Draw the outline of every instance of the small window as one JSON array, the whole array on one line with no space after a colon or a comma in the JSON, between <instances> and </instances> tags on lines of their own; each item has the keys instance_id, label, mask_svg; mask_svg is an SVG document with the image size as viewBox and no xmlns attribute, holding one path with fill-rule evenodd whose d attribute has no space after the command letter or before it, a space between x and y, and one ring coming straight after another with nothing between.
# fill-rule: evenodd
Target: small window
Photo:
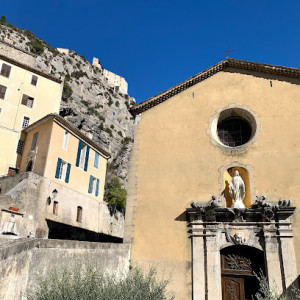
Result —
<instances>
[{"instance_id":1,"label":"small window","mask_svg":"<svg viewBox=\"0 0 300 300\"><path fill-rule=\"evenodd\" d=\"M2 109L2 108L0 108L0 115L1 117Z\"/></svg>"},{"instance_id":2,"label":"small window","mask_svg":"<svg viewBox=\"0 0 300 300\"><path fill-rule=\"evenodd\" d=\"M0 99L3 99L4 100L7 88L8 87L6 87L2 85L0 85Z\"/></svg>"},{"instance_id":3,"label":"small window","mask_svg":"<svg viewBox=\"0 0 300 300\"><path fill-rule=\"evenodd\" d=\"M24 145L24 141L20 140L19 139L16 152L19 154L22 154L23 152Z\"/></svg>"},{"instance_id":4,"label":"small window","mask_svg":"<svg viewBox=\"0 0 300 300\"><path fill-rule=\"evenodd\" d=\"M67 150L69 136L69 132L66 130L64 134L63 145L63 149L66 150Z\"/></svg>"},{"instance_id":5,"label":"small window","mask_svg":"<svg viewBox=\"0 0 300 300\"><path fill-rule=\"evenodd\" d=\"M95 195L97 198L99 194L99 186L100 180L97 178L91 175L90 176L89 187L88 192L91 194Z\"/></svg>"},{"instance_id":6,"label":"small window","mask_svg":"<svg viewBox=\"0 0 300 300\"><path fill-rule=\"evenodd\" d=\"M77 214L76 221L78 222L82 222L82 207L78 206L77 209Z\"/></svg>"},{"instance_id":7,"label":"small window","mask_svg":"<svg viewBox=\"0 0 300 300\"><path fill-rule=\"evenodd\" d=\"M67 169L67 162L62 160L60 170L58 179L62 179L60 180L65 181Z\"/></svg>"},{"instance_id":8,"label":"small window","mask_svg":"<svg viewBox=\"0 0 300 300\"><path fill-rule=\"evenodd\" d=\"M30 108L32 108L34 100L34 98L24 94L23 93L22 102L21 101L22 105L24 105Z\"/></svg>"},{"instance_id":9,"label":"small window","mask_svg":"<svg viewBox=\"0 0 300 300\"><path fill-rule=\"evenodd\" d=\"M90 147L88 146L80 140L79 140L77 156L76 161L76 166L81 168L85 170L83 171L87 171L88 167L89 153Z\"/></svg>"},{"instance_id":10,"label":"small window","mask_svg":"<svg viewBox=\"0 0 300 300\"><path fill-rule=\"evenodd\" d=\"M29 124L29 120L31 120L27 117L24 117L23 120L22 124L22 128L26 128Z\"/></svg>"},{"instance_id":11,"label":"small window","mask_svg":"<svg viewBox=\"0 0 300 300\"><path fill-rule=\"evenodd\" d=\"M84 168L85 161L86 155L87 145L85 144L83 144L81 150L80 155L80 159L79 166L80 168Z\"/></svg>"},{"instance_id":12,"label":"small window","mask_svg":"<svg viewBox=\"0 0 300 300\"><path fill-rule=\"evenodd\" d=\"M36 86L37 85L38 77L36 75L32 75L31 81L31 85L32 85Z\"/></svg>"},{"instance_id":13,"label":"small window","mask_svg":"<svg viewBox=\"0 0 300 300\"><path fill-rule=\"evenodd\" d=\"M58 158L57 165L56 169L55 178L59 179L67 183L69 182L71 168L71 164L65 161L60 158Z\"/></svg>"},{"instance_id":14,"label":"small window","mask_svg":"<svg viewBox=\"0 0 300 300\"><path fill-rule=\"evenodd\" d=\"M252 132L251 126L249 122L243 118L239 117L230 117L218 123L217 130L218 136L221 142L225 145L231 147L235 147L240 146L246 143L250 140Z\"/></svg>"},{"instance_id":15,"label":"small window","mask_svg":"<svg viewBox=\"0 0 300 300\"><path fill-rule=\"evenodd\" d=\"M9 78L11 70L11 66L8 65L4 63L2 65L1 71L1 75L5 77Z\"/></svg>"},{"instance_id":16,"label":"small window","mask_svg":"<svg viewBox=\"0 0 300 300\"><path fill-rule=\"evenodd\" d=\"M31 148L31 150L35 150L36 148L37 140L38 136L38 132L36 132L33 136Z\"/></svg>"},{"instance_id":17,"label":"small window","mask_svg":"<svg viewBox=\"0 0 300 300\"><path fill-rule=\"evenodd\" d=\"M55 201L53 203L53 214L57 215L58 213L58 203L59 202Z\"/></svg>"},{"instance_id":18,"label":"small window","mask_svg":"<svg viewBox=\"0 0 300 300\"><path fill-rule=\"evenodd\" d=\"M95 152L94 163L94 167L98 169L99 167L99 157L100 157L99 153Z\"/></svg>"}]
</instances>

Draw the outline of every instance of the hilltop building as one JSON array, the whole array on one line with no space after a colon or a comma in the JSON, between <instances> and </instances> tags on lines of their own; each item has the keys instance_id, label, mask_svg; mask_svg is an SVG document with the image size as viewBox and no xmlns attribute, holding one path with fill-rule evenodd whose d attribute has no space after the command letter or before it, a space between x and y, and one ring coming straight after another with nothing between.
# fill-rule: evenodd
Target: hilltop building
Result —
<instances>
[{"instance_id":1,"label":"hilltop building","mask_svg":"<svg viewBox=\"0 0 300 300\"><path fill-rule=\"evenodd\" d=\"M0 203L2 210L0 218L0 233L5 234L12 234L19 237L34 236L46 238L72 239L98 241L108 240L122 240L122 217L119 213L119 223L110 215L107 205L103 200L103 195L107 161L110 155L104 150L57 114L50 114L27 127L22 132L21 139L25 144L19 155L17 166L19 170L19 175L4 177L0 179ZM14 220L14 227L10 224Z\"/></svg>"},{"instance_id":2,"label":"hilltop building","mask_svg":"<svg viewBox=\"0 0 300 300\"><path fill-rule=\"evenodd\" d=\"M300 242L299 199L300 129L298 125L300 121L300 70L291 68L238 60L230 58L133 107L131 111L136 118L135 140L130 163L124 242L131 244L131 264L146 267L155 266L159 272L172 274L172 288L176 293L176 299L211 300L228 299L249 300L258 290L258 282L254 275L261 269L268 278L271 288L280 292L290 289L293 284L297 285L300 268Z\"/></svg>"},{"instance_id":3,"label":"hilltop building","mask_svg":"<svg viewBox=\"0 0 300 300\"><path fill-rule=\"evenodd\" d=\"M128 94L128 84L124 78L114 73L103 68L99 61L99 59L94 57L93 60L92 65L99 68L102 72L108 83L108 84L114 88L115 92L123 94Z\"/></svg>"},{"instance_id":4,"label":"hilltop building","mask_svg":"<svg viewBox=\"0 0 300 300\"><path fill-rule=\"evenodd\" d=\"M34 68L34 64L35 58L24 51L4 42L0 42L0 131L1 143L6 146L0 148L0 175L4 175L15 171L16 165L17 151L21 130L50 113L58 113L59 111L63 85L61 81Z\"/></svg>"}]
</instances>

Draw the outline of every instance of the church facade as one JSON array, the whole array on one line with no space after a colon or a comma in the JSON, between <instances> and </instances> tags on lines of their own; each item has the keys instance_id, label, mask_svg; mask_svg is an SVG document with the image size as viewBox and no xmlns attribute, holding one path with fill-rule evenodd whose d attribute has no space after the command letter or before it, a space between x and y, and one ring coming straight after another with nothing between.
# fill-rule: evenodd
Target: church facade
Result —
<instances>
[{"instance_id":1,"label":"church facade","mask_svg":"<svg viewBox=\"0 0 300 300\"><path fill-rule=\"evenodd\" d=\"M255 274L262 272L268 279L271 287L281 293L297 284L300 267L300 252L297 247L300 241L300 225L297 208L300 204L298 197L300 186L299 178L300 148L300 104L298 100L300 93L300 70L296 69L237 60L228 58L220 63L192 77L170 89L135 106L131 112L136 118L135 143L131 156L124 242L131 244L131 263L142 267L155 266L159 273L172 274L171 289L175 291L177 299L248 299L257 292L258 284Z\"/></svg>"}]
</instances>

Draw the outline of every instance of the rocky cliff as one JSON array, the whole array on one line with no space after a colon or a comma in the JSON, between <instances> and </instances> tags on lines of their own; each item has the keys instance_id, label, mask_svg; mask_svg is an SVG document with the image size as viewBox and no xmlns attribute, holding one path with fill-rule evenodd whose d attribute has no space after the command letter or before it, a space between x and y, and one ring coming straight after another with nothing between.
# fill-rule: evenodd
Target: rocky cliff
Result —
<instances>
[{"instance_id":1,"label":"rocky cliff","mask_svg":"<svg viewBox=\"0 0 300 300\"><path fill-rule=\"evenodd\" d=\"M35 56L35 67L40 70L60 79L64 80L64 89L61 103L60 114L69 121L111 153L112 157L108 166L108 178L115 174L119 176L126 186L127 182L129 159L130 152L133 144L134 126L133 118L129 112L129 107L135 104L135 100L128 95L119 93L115 91L114 87L109 85L103 74L102 68L92 66L90 62L85 59L85 57L71 50L64 53L59 52L44 41L38 38L31 31L21 29L9 24L4 23L0 25L0 39L13 44L13 45L26 51Z\"/></svg>"}]
</instances>

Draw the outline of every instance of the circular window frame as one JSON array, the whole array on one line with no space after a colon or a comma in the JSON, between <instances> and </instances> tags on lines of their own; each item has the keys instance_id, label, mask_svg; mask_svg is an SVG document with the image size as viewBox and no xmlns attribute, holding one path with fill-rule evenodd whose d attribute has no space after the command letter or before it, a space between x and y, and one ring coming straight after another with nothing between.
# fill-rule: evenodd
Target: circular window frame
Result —
<instances>
[{"instance_id":1,"label":"circular window frame","mask_svg":"<svg viewBox=\"0 0 300 300\"><path fill-rule=\"evenodd\" d=\"M259 128L258 116L248 107L244 105L241 106L237 105L228 105L228 106L217 110L214 114L209 121L209 127L207 132L210 137L211 143L216 146L220 147L224 152L228 152L231 154L238 154L244 151L246 151L249 146L255 142ZM217 128L219 123L230 117L239 117L246 120L250 124L251 128L251 135L249 140L245 144L234 147L228 146L224 144L220 139L218 135Z\"/></svg>"}]
</instances>

